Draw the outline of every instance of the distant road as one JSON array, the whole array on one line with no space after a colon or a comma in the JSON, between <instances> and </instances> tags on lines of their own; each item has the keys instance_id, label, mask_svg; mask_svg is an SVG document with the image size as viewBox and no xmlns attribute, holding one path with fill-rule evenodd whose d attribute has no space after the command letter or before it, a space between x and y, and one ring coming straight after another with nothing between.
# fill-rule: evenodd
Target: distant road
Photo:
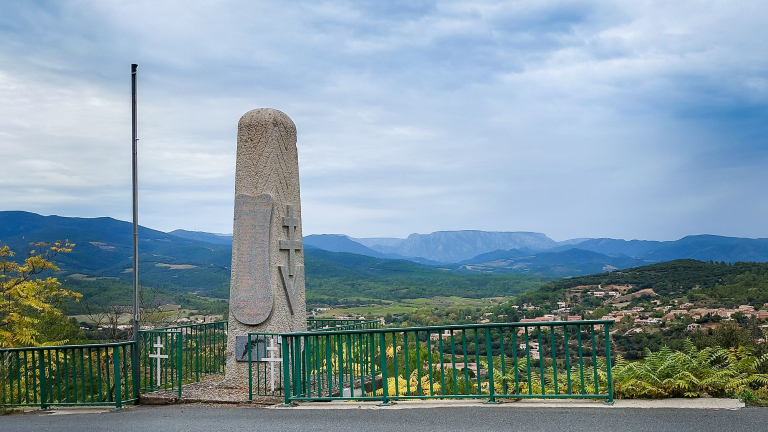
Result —
<instances>
[{"instance_id":1,"label":"distant road","mask_svg":"<svg viewBox=\"0 0 768 432\"><path fill-rule=\"evenodd\" d=\"M768 409L748 408L737 410L669 409L537 408L507 406L485 407L459 407L422 409L384 410L356 409L336 410L322 409L314 410L270 409L243 407L213 407L194 405L177 405L161 407L136 407L123 410L92 414L51 415L34 413L0 416L0 431L89 431L93 430L116 431L186 432L245 431L365 431L411 432L432 431L438 432L453 431L654 431L666 432L694 431L698 432L755 431L768 431Z\"/></svg>"}]
</instances>

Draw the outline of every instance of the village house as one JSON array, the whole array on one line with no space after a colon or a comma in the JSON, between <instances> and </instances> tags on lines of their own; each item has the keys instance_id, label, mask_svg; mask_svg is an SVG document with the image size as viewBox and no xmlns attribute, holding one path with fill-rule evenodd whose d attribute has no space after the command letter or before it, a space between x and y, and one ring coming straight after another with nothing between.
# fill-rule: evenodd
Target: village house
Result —
<instances>
[{"instance_id":1,"label":"village house","mask_svg":"<svg viewBox=\"0 0 768 432\"><path fill-rule=\"evenodd\" d=\"M430 338L432 341L436 341L442 338L443 339L450 339L451 335L451 334L450 330L444 330L443 333L430 333Z\"/></svg>"},{"instance_id":2,"label":"village house","mask_svg":"<svg viewBox=\"0 0 768 432\"><path fill-rule=\"evenodd\" d=\"M525 351L526 349L526 347L530 347L530 349L534 349L538 350L539 349L539 345L538 342L530 342L527 346L525 343L521 343L518 345L519 349Z\"/></svg>"}]
</instances>

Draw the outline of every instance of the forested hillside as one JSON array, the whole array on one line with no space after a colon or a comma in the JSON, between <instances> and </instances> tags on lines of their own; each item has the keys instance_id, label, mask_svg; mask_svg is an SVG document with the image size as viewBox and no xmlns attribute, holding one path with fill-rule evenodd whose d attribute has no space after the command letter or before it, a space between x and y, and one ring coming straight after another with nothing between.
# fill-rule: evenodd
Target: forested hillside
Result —
<instances>
[{"instance_id":1,"label":"forested hillside","mask_svg":"<svg viewBox=\"0 0 768 432\"><path fill-rule=\"evenodd\" d=\"M379 300L394 300L432 297L437 296L454 296L475 298L514 295L539 287L542 283L553 279L544 277L513 274L505 275L481 274L458 274L406 261L382 259L347 253L337 253L316 249L306 249L305 255L307 298L308 305L320 305L355 304Z\"/></svg>"},{"instance_id":2,"label":"forested hillside","mask_svg":"<svg viewBox=\"0 0 768 432\"><path fill-rule=\"evenodd\" d=\"M666 345L679 349L686 339L693 339L700 345L715 344L721 346L762 345L767 338L763 326L768 324L768 263L723 263L679 260L614 272L562 280L546 284L538 290L526 292L509 301L491 309L495 320L518 321L525 318L540 320L564 320L570 317L590 319L611 319L615 321L612 332L618 350L630 358L641 356L645 348L657 350Z\"/></svg>"},{"instance_id":3,"label":"forested hillside","mask_svg":"<svg viewBox=\"0 0 768 432\"><path fill-rule=\"evenodd\" d=\"M561 296L565 290L580 286L603 285L632 285L627 294L650 288L658 295L667 297L685 295L696 289L694 296L704 294L731 304L747 302L761 305L768 302L768 263L740 262L731 264L723 262L704 262L693 260L678 260L635 268L574 278L568 278L545 285L535 293L529 293L520 300L540 301Z\"/></svg>"}]
</instances>

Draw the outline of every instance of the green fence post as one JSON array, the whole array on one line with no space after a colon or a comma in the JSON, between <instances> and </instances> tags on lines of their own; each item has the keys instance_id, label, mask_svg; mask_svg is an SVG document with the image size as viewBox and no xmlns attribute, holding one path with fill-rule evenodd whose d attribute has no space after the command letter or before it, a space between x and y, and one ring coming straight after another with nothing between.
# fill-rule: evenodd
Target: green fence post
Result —
<instances>
[{"instance_id":1,"label":"green fence post","mask_svg":"<svg viewBox=\"0 0 768 432\"><path fill-rule=\"evenodd\" d=\"M288 353L289 347L288 337L284 335L281 335L281 347L282 351L281 355L283 364L283 382L284 402L283 406L292 406L290 399L291 388L290 383L290 372L289 357Z\"/></svg>"},{"instance_id":2,"label":"green fence post","mask_svg":"<svg viewBox=\"0 0 768 432\"><path fill-rule=\"evenodd\" d=\"M489 401L486 403L493 404L497 403L495 399L494 370L492 347L490 327L485 327L485 333L487 356L488 365L489 385ZM478 365L478 377L479 375L479 363ZM479 344L475 345L479 348Z\"/></svg>"},{"instance_id":3,"label":"green fence post","mask_svg":"<svg viewBox=\"0 0 768 432\"><path fill-rule=\"evenodd\" d=\"M180 331L176 333L177 339L177 366L178 388L178 398L181 399L182 397L182 387L183 357L183 333Z\"/></svg>"},{"instance_id":4,"label":"green fence post","mask_svg":"<svg viewBox=\"0 0 768 432\"><path fill-rule=\"evenodd\" d=\"M195 337L194 341L195 345L195 382L199 381L200 377L200 354L199 350L200 340L200 329L196 327L195 332Z\"/></svg>"},{"instance_id":5,"label":"green fence post","mask_svg":"<svg viewBox=\"0 0 768 432\"><path fill-rule=\"evenodd\" d=\"M141 360L141 352L140 348L141 344L141 331L139 331L139 336L134 340L133 345L133 350L137 350L134 353L132 350L132 372L133 386L134 398L137 401L133 404L137 404L140 396L141 382L140 364Z\"/></svg>"},{"instance_id":6,"label":"green fence post","mask_svg":"<svg viewBox=\"0 0 768 432\"><path fill-rule=\"evenodd\" d=\"M40 394L41 410L47 409L46 403L47 399L47 380L45 374L45 360L44 362L45 355L45 351L40 349L38 357L39 361L40 389Z\"/></svg>"},{"instance_id":7,"label":"green fence post","mask_svg":"<svg viewBox=\"0 0 768 432\"><path fill-rule=\"evenodd\" d=\"M383 331L380 335L380 354L381 367L382 379L382 393L383 397L382 401L378 406L389 406L388 395L388 385L387 368L386 347L386 343L385 334ZM375 373L373 376L374 383L375 381ZM395 350L393 342L393 352Z\"/></svg>"},{"instance_id":8,"label":"green fence post","mask_svg":"<svg viewBox=\"0 0 768 432\"><path fill-rule=\"evenodd\" d=\"M118 347L114 346L112 350L113 352L114 379L115 406L115 409L120 409L122 406L121 381L120 369L120 359Z\"/></svg>"},{"instance_id":9,"label":"green fence post","mask_svg":"<svg viewBox=\"0 0 768 432\"><path fill-rule=\"evenodd\" d=\"M249 332L246 337L248 342L246 342L247 346L248 362L248 371L249 393L249 397L248 401L251 402L253 401L253 379L252 366L253 368L252 359L252 352L251 335Z\"/></svg>"},{"instance_id":10,"label":"green fence post","mask_svg":"<svg viewBox=\"0 0 768 432\"><path fill-rule=\"evenodd\" d=\"M608 397L607 404L613 404L614 400L612 376L611 348L610 342L609 325L606 323L604 326L605 331L606 357L607 379L608 393Z\"/></svg>"}]
</instances>

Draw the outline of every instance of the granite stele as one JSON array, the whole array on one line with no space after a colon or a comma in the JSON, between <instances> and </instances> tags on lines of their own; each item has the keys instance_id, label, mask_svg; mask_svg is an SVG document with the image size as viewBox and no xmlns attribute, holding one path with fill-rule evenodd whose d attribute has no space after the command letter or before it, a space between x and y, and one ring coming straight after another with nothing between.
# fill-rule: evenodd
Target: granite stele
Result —
<instances>
[{"instance_id":1,"label":"granite stele","mask_svg":"<svg viewBox=\"0 0 768 432\"><path fill-rule=\"evenodd\" d=\"M250 111L241 117L238 125L233 240L230 297L229 330L227 347L226 384L234 386L247 385L247 347L250 342L254 372L258 369L269 377L270 371L281 367L277 360L281 355L279 339L266 336L253 336L249 342L248 333L270 334L306 330L305 292L296 126L287 115L275 109L262 108ZM277 380L267 379L266 387L279 387L283 384Z\"/></svg>"}]
</instances>

